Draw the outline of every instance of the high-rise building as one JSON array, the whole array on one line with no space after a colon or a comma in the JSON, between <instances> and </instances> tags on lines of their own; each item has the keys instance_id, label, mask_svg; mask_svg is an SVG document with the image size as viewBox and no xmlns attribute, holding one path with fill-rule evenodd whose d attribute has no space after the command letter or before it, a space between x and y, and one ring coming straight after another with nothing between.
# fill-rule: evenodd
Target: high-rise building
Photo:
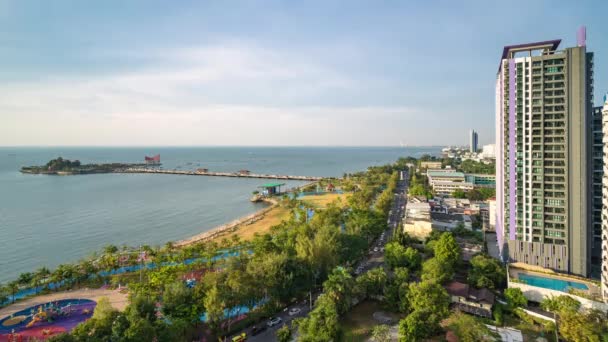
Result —
<instances>
[{"instance_id":1,"label":"high-rise building","mask_svg":"<svg viewBox=\"0 0 608 342\"><path fill-rule=\"evenodd\" d=\"M590 273L593 234L592 227L592 142L591 126L593 74L593 53L587 52L584 26L578 33L578 45L574 47L558 50L561 40L555 40L508 46L503 49L496 81L496 110L497 196L496 231L503 258L587 277Z\"/></svg>"},{"instance_id":2,"label":"high-rise building","mask_svg":"<svg viewBox=\"0 0 608 342\"><path fill-rule=\"evenodd\" d=\"M603 146L603 130L602 107L595 107L592 111L592 165L593 169L592 188L592 235L591 270L591 276L599 279L601 271L602 249L602 202L604 167Z\"/></svg>"},{"instance_id":3,"label":"high-rise building","mask_svg":"<svg viewBox=\"0 0 608 342\"><path fill-rule=\"evenodd\" d=\"M470 144L470 152L472 153L476 153L478 148L478 135L476 131L474 130L470 130L470 138L469 136Z\"/></svg>"},{"instance_id":4,"label":"high-rise building","mask_svg":"<svg viewBox=\"0 0 608 342\"><path fill-rule=\"evenodd\" d=\"M602 194L602 199L603 203L602 208L602 247L601 282L601 290L604 301L608 302L608 94L604 98L604 105L602 111L603 135L603 171Z\"/></svg>"}]
</instances>

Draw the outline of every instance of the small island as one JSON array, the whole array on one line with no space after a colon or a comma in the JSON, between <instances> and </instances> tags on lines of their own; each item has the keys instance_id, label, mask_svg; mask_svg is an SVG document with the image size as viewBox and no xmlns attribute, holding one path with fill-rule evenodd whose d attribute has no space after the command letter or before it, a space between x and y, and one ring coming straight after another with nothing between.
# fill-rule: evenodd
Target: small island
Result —
<instances>
[{"instance_id":1,"label":"small island","mask_svg":"<svg viewBox=\"0 0 608 342\"><path fill-rule=\"evenodd\" d=\"M72 175L85 174L110 173L132 167L146 166L145 164L127 163L115 163L93 164L83 164L78 160L73 161L59 157L51 160L47 164L40 166L28 166L22 167L20 171L23 173L35 174L58 175Z\"/></svg>"}]
</instances>

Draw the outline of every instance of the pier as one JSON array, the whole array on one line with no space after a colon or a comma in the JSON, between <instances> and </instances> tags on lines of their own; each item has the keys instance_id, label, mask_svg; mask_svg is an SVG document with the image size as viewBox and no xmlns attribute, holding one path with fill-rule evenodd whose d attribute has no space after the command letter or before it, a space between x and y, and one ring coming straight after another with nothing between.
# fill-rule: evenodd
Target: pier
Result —
<instances>
[{"instance_id":1,"label":"pier","mask_svg":"<svg viewBox=\"0 0 608 342\"><path fill-rule=\"evenodd\" d=\"M286 180L309 181L319 181L324 177L307 176L285 175L263 174L256 174L248 172L214 172L198 170L194 171L182 170L168 170L144 168L125 168L123 169L117 169L112 172L117 173L137 173L141 174L145 173L164 174L198 176L230 177L239 178L247 178L270 179Z\"/></svg>"}]
</instances>

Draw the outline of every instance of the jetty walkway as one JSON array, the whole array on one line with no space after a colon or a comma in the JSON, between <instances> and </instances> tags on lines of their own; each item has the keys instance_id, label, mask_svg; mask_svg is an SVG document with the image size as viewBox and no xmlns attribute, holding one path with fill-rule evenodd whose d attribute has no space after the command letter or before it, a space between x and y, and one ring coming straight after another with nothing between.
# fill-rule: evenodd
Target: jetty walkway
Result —
<instances>
[{"instance_id":1,"label":"jetty walkway","mask_svg":"<svg viewBox=\"0 0 608 342\"><path fill-rule=\"evenodd\" d=\"M285 175L261 174L234 172L220 172L177 170L151 169L149 168L126 168L124 169L117 169L112 172L117 173L142 173L165 174L180 175L203 176L229 177L242 178L274 179L285 180L312 181L319 181L324 177L307 176Z\"/></svg>"}]
</instances>

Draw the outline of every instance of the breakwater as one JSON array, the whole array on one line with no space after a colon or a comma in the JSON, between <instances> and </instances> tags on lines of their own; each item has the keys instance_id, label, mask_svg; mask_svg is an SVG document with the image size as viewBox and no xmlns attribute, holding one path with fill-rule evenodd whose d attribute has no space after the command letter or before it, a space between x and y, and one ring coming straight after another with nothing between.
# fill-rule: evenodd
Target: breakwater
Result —
<instances>
[{"instance_id":1,"label":"breakwater","mask_svg":"<svg viewBox=\"0 0 608 342\"><path fill-rule=\"evenodd\" d=\"M319 181L324 177L308 176L286 175L264 174L258 174L246 172L221 172L199 171L177 170L154 169L150 168L124 168L122 169L117 169L112 172L117 173L128 173L165 174L178 175L201 176L227 177L244 178L272 179L283 180L312 181Z\"/></svg>"}]
</instances>

